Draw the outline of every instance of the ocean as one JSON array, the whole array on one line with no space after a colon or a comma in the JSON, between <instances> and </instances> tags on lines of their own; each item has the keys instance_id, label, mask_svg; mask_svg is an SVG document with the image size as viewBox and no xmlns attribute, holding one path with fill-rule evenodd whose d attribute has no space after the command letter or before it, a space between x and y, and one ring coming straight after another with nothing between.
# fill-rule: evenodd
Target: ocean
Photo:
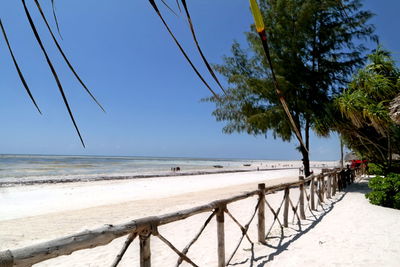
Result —
<instances>
[{"instance_id":1,"label":"ocean","mask_svg":"<svg viewBox=\"0 0 400 267\"><path fill-rule=\"evenodd\" d=\"M0 184L29 183L60 182L87 180L99 180L121 178L148 177L171 175L190 174L194 174L208 172L214 172L255 170L255 168L263 166L267 168L268 162L272 164L276 161L258 160L228 159L194 158L141 157L109 156L73 156L51 155L18 155L4 154L0 156ZM179 166L180 171L173 171L171 170Z\"/></svg>"},{"instance_id":2,"label":"ocean","mask_svg":"<svg viewBox=\"0 0 400 267\"><path fill-rule=\"evenodd\" d=\"M122 179L185 175L202 174L220 172L248 171L263 170L286 168L298 168L302 165L301 161L256 160L234 159L192 158L145 157L111 156L76 156L54 155L26 155L0 154L0 186L24 184L52 183ZM311 167L332 167L337 166L337 161L320 161L311 163ZM174 171L171 169L179 167L179 171Z\"/></svg>"}]
</instances>

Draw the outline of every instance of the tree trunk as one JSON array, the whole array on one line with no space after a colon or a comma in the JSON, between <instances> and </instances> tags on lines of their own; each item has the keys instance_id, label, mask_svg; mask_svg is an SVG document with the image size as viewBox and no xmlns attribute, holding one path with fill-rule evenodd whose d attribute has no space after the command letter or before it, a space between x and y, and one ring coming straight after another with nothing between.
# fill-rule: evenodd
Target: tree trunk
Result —
<instances>
[{"instance_id":1,"label":"tree trunk","mask_svg":"<svg viewBox=\"0 0 400 267\"><path fill-rule=\"evenodd\" d=\"M388 172L390 172L392 165L392 151L391 140L391 136L389 132L388 132L387 136L388 140Z\"/></svg>"},{"instance_id":2,"label":"tree trunk","mask_svg":"<svg viewBox=\"0 0 400 267\"><path fill-rule=\"evenodd\" d=\"M303 148L305 147L301 147L301 152L303 157L302 159L304 167L304 173L307 178L311 173L310 170L310 168L309 155L307 151Z\"/></svg>"},{"instance_id":3,"label":"tree trunk","mask_svg":"<svg viewBox=\"0 0 400 267\"><path fill-rule=\"evenodd\" d=\"M304 167L304 173L307 178L311 173L310 169L309 154L309 137L310 123L308 119L306 119L305 130L305 141L307 149L307 151L300 143L301 152L303 157L302 159Z\"/></svg>"},{"instance_id":4,"label":"tree trunk","mask_svg":"<svg viewBox=\"0 0 400 267\"><path fill-rule=\"evenodd\" d=\"M341 136L339 137L340 139L340 154L341 152L340 159L340 167L343 168L344 168L344 146L343 141Z\"/></svg>"}]
</instances>

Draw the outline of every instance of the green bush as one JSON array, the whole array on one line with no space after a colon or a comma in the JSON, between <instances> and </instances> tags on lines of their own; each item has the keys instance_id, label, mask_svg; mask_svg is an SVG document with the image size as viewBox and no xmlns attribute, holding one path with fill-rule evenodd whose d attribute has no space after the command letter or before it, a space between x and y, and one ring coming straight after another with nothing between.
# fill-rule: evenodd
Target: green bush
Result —
<instances>
[{"instance_id":1,"label":"green bush","mask_svg":"<svg viewBox=\"0 0 400 267\"><path fill-rule=\"evenodd\" d=\"M385 177L377 176L371 179L368 184L369 187L372 191L366 194L366 196L372 204L393 208L400 209L400 174L391 173Z\"/></svg>"},{"instance_id":2,"label":"green bush","mask_svg":"<svg viewBox=\"0 0 400 267\"><path fill-rule=\"evenodd\" d=\"M371 175L384 175L384 170L381 166L374 163L369 163L368 166L368 174Z\"/></svg>"}]
</instances>

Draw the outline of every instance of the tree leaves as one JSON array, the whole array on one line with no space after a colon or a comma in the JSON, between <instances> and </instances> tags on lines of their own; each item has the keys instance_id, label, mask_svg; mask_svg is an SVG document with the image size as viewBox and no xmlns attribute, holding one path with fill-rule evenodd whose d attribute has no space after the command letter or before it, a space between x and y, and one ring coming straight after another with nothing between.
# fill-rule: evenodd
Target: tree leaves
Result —
<instances>
[{"instance_id":1,"label":"tree leaves","mask_svg":"<svg viewBox=\"0 0 400 267\"><path fill-rule=\"evenodd\" d=\"M396 145L400 140L400 136L399 127L394 125L389 116L389 106L390 102L400 91L400 87L397 81L400 76L399 71L389 53L380 47L368 56L370 62L355 75L347 90L335 99L335 103L343 118L338 118L335 124L337 129L341 134L346 142L347 146L372 160L385 164L389 157L387 155L395 152L400 154L400 148Z\"/></svg>"},{"instance_id":2,"label":"tree leaves","mask_svg":"<svg viewBox=\"0 0 400 267\"><path fill-rule=\"evenodd\" d=\"M319 1L307 0L285 0L263 1L250 0L255 19L250 32L246 33L249 50L241 49L237 43L232 44L232 55L224 57L224 64L216 66L216 70L226 77L230 87L220 103L211 98L207 99L216 103L216 109L213 113L217 120L226 122L228 131L239 131L265 135L270 132L286 141L294 133L302 143L301 130L305 139L309 136L309 130L313 129L318 135L328 136L334 125L336 111L332 109L332 98L345 87L354 70L364 62L366 49L357 39L374 39L374 27L367 21L373 16L370 12L361 10L360 0L348 0L344 5L338 0L323 0ZM302 150L303 157L307 156L303 148ZM308 148L308 142L302 146ZM284 125L279 121L285 121Z\"/></svg>"}]
</instances>

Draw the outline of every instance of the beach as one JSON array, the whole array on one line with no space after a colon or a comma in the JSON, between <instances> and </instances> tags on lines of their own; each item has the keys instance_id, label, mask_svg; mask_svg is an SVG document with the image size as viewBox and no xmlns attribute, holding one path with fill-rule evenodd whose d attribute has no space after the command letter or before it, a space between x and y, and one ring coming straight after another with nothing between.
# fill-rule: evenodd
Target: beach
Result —
<instances>
[{"instance_id":1,"label":"beach","mask_svg":"<svg viewBox=\"0 0 400 267\"><path fill-rule=\"evenodd\" d=\"M4 187L0 188L0 241L0 250L20 248L86 230L110 224L115 225L148 216L160 215L205 204L215 200L230 197L248 191L257 189L257 183L264 183L268 186L298 180L298 169L256 171L199 175L159 177L150 178L50 184ZM387 242L394 244L399 237L396 231L400 221L399 213L388 211L381 216L374 210L380 224L378 228L367 218L371 207L379 211L383 208L370 205L359 192L349 192L335 196L337 201L328 201L326 209L333 208L326 216L322 209L314 215L306 212L307 220L301 222L302 231L300 233L295 219L284 232L283 238L278 238L282 234L277 224L273 228L267 246L256 244L254 248L256 264L283 266L295 265L303 260L303 254L310 254L309 258L304 258L309 266L320 266L324 264L309 252L319 248L321 255L327 254L339 259L336 265L340 266L352 261L352 265L373 264L373 253L365 253L364 243L371 245L369 234L373 235L383 227L394 230L395 234L391 236L386 229L374 243L379 247L386 246ZM69 256L63 256L37 264L37 266L109 266L120 250L126 237L121 237L105 246L79 251ZM179 249L183 249L194 236L210 214L203 213L181 221L159 227L159 231ZM216 222L212 220L198 241L189 252L188 256L201 266L215 266L217 258ZM156 238L152 238L152 266L174 266L178 256ZM257 199L253 197L229 205L228 209L244 226L252 215ZM227 258L241 237L241 231L230 218L226 218L225 229ZM250 244L245 239L231 263L241 266L251 266ZM119 266L139 266L139 247L136 239L122 260ZM283 192L266 195L268 201L274 208L278 208L282 200ZM399 245L392 245L390 257L386 262L388 267L400 260L396 253L400 251ZM350 252L343 254L340 242L346 242L346 251L363 251L360 261L354 260ZM249 237L257 243L256 221L253 221L249 229ZM353 212L361 208L366 210L356 221L352 221ZM272 225L273 213L266 211L266 225ZM291 189L290 194L293 200L297 199L299 190ZM342 234L342 222L347 222L350 227ZM354 237L350 233L359 228L363 230ZM360 208L351 202L362 204ZM357 195L356 201L349 196ZM351 236L353 243L348 241ZM297 261L291 260L297 257Z\"/></svg>"}]
</instances>

